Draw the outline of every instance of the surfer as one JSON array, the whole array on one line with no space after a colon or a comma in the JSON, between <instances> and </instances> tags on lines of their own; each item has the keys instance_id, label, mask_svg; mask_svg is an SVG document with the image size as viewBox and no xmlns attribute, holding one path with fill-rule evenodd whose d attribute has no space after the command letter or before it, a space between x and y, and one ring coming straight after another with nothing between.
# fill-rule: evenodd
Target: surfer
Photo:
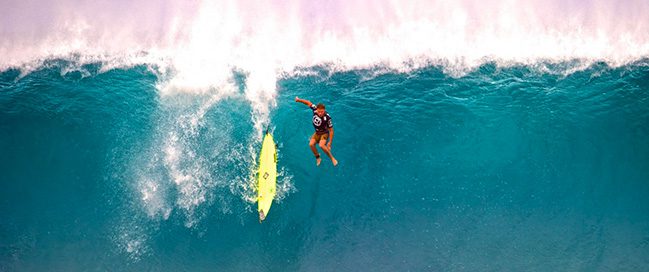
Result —
<instances>
[{"instance_id":1,"label":"surfer","mask_svg":"<svg viewBox=\"0 0 649 272\"><path fill-rule=\"evenodd\" d=\"M316 105L307 100L298 98L296 95L295 101L309 106L313 111L312 123L315 129L315 133L311 137L309 143L310 148L315 156L317 165L319 166L321 162L320 154L318 152L315 145L318 142L323 152L329 156L334 166L338 164L337 160L334 157L331 152L331 146L334 135L334 131L331 117L325 110L325 105L321 103Z\"/></svg>"}]
</instances>

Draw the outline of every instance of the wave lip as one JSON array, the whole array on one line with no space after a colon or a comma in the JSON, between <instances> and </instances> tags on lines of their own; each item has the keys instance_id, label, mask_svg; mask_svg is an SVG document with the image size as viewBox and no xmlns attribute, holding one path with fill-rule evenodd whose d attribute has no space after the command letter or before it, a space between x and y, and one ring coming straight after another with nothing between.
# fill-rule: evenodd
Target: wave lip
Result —
<instances>
[{"instance_id":1,"label":"wave lip","mask_svg":"<svg viewBox=\"0 0 649 272\"><path fill-rule=\"evenodd\" d=\"M645 1L527 1L523 3L508 1L411 1L407 3L355 1L330 1L323 3L308 1L289 1L262 3L255 1L202 1L194 3L183 1L152 1L97 3L79 3L69 0L52 3L27 3L10 1L0 4L0 9L10 11L0 21L0 68L23 66L44 59L63 58L75 53L86 61L101 61L114 67L145 63L173 71L167 83L174 90L204 90L221 86L232 79L232 71L237 69L247 73L248 98L259 105L267 104L274 97L276 81L281 74L298 68L329 64L343 70L365 68L380 64L394 69L403 70L425 66L432 60L442 60L458 66L476 67L488 60L521 63L578 59L601 61L621 65L649 55L649 3Z\"/></svg>"}]
</instances>

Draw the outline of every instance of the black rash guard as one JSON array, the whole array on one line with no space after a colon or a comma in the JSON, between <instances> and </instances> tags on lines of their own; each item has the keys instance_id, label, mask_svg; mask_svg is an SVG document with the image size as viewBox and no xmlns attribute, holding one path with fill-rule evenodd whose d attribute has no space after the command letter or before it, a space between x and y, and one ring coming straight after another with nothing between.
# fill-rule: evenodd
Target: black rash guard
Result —
<instances>
[{"instance_id":1,"label":"black rash guard","mask_svg":"<svg viewBox=\"0 0 649 272\"><path fill-rule=\"evenodd\" d=\"M311 105L310 107L313 111L313 115L312 122L314 127L317 134L324 134L329 133L329 128L333 128L332 120L329 114L326 111L323 117L318 116L316 111L317 109L316 105L312 104Z\"/></svg>"}]
</instances>

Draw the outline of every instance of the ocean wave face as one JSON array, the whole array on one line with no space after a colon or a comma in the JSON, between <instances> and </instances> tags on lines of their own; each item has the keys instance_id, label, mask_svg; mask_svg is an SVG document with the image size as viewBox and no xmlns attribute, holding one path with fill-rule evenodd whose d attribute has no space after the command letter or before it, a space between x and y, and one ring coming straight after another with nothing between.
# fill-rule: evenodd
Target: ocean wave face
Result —
<instances>
[{"instance_id":1,"label":"ocean wave face","mask_svg":"<svg viewBox=\"0 0 649 272\"><path fill-rule=\"evenodd\" d=\"M649 72L649 1L269 1L8 1L0 2L0 222L0 271L178 270L259 271L533 271L649 271ZM264 129L272 131L278 147L277 197L263 225L258 222L254 176ZM293 100L296 96L325 104L336 128L332 151L340 163L334 168L326 155L318 168L307 143L312 133L311 110Z\"/></svg>"}]
</instances>

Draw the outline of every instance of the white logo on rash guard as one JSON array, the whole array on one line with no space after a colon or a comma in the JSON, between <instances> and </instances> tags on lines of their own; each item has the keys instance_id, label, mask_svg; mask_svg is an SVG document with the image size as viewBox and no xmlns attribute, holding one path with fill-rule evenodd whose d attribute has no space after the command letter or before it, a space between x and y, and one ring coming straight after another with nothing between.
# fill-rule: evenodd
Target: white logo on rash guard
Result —
<instances>
[{"instance_id":1,"label":"white logo on rash guard","mask_svg":"<svg viewBox=\"0 0 649 272\"><path fill-rule=\"evenodd\" d=\"M322 122L322 119L316 115L314 115L313 118L313 124L316 126L320 126Z\"/></svg>"}]
</instances>

